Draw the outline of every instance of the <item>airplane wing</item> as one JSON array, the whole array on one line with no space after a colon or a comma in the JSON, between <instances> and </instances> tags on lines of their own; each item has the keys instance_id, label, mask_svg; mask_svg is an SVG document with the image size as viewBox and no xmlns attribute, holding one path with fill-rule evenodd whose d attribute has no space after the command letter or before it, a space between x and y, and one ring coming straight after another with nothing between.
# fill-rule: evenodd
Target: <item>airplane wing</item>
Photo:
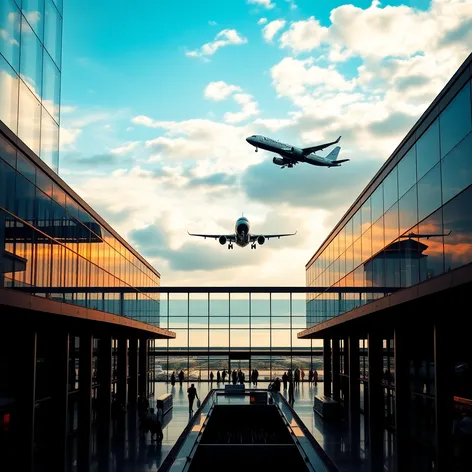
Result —
<instances>
[{"instance_id":1,"label":"airplane wing","mask_svg":"<svg viewBox=\"0 0 472 472\"><path fill-rule=\"evenodd\" d=\"M214 234L198 234L190 233L187 231L190 236L202 237L206 239L207 238L214 239L218 239L222 236L224 236L228 242L234 242L236 238L235 235L235 234L228 235Z\"/></svg>"},{"instance_id":2,"label":"airplane wing","mask_svg":"<svg viewBox=\"0 0 472 472\"><path fill-rule=\"evenodd\" d=\"M283 237L296 235L297 233L297 231L293 233L277 234L261 235L268 240L272 238L278 238ZM251 235L250 238L251 242L257 241L257 240L260 235Z\"/></svg>"},{"instance_id":3,"label":"airplane wing","mask_svg":"<svg viewBox=\"0 0 472 472\"><path fill-rule=\"evenodd\" d=\"M327 143L315 146L304 148L302 148L303 152L307 155L324 149L339 142L341 138L339 135L338 139L332 142Z\"/></svg>"}]
</instances>

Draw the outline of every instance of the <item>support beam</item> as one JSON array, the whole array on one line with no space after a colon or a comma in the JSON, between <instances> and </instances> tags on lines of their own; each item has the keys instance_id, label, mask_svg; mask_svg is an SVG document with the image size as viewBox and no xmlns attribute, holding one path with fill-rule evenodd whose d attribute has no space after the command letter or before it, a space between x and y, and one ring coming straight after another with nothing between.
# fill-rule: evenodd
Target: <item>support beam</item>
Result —
<instances>
[{"instance_id":1,"label":"support beam","mask_svg":"<svg viewBox=\"0 0 472 472\"><path fill-rule=\"evenodd\" d=\"M398 472L408 471L410 466L410 426L409 422L410 414L410 382L409 375L410 369L409 365L410 351L410 339L408 326L404 326L395 328L394 337L394 355L395 409L395 452L396 466L395 470Z\"/></svg>"},{"instance_id":2,"label":"support beam","mask_svg":"<svg viewBox=\"0 0 472 472\"><path fill-rule=\"evenodd\" d=\"M331 355L330 338L323 338L323 364L324 378L323 387L325 396L331 397L332 393L331 390Z\"/></svg>"},{"instance_id":3,"label":"support beam","mask_svg":"<svg viewBox=\"0 0 472 472\"><path fill-rule=\"evenodd\" d=\"M120 337L118 340L118 356L117 361L118 365L117 369L118 371L117 394L118 402L124 407L126 407L128 402L127 388L128 366L128 339L125 337Z\"/></svg>"},{"instance_id":4,"label":"support beam","mask_svg":"<svg viewBox=\"0 0 472 472\"><path fill-rule=\"evenodd\" d=\"M142 395L147 396L148 392L147 369L148 371L148 342L147 338L142 337L139 341L139 393Z\"/></svg>"},{"instance_id":5,"label":"support beam","mask_svg":"<svg viewBox=\"0 0 472 472\"><path fill-rule=\"evenodd\" d=\"M453 470L451 447L451 429L453 422L453 390L452 392L454 368L453 363L453 358L451 354L451 343L452 335L449 330L450 324L443 322L437 322L434 327L434 356L435 386L436 446L436 458L435 471L440 472L445 472Z\"/></svg>"},{"instance_id":6,"label":"support beam","mask_svg":"<svg viewBox=\"0 0 472 472\"><path fill-rule=\"evenodd\" d=\"M332 349L332 371L333 393L333 399L339 402L340 398L340 354L340 342L339 337L333 337L332 344L333 342Z\"/></svg>"},{"instance_id":7,"label":"support beam","mask_svg":"<svg viewBox=\"0 0 472 472\"><path fill-rule=\"evenodd\" d=\"M351 335L348 339L349 389L349 402L348 406L349 424L349 437L351 457L353 461L357 462L360 457L360 405L359 354L359 337L356 335Z\"/></svg>"},{"instance_id":8,"label":"support beam","mask_svg":"<svg viewBox=\"0 0 472 472\"><path fill-rule=\"evenodd\" d=\"M80 336L79 355L79 391L78 446L78 468L79 472L88 472L90 468L91 454L91 429L92 407L92 369L93 347L93 337L90 333L85 333Z\"/></svg>"},{"instance_id":9,"label":"support beam","mask_svg":"<svg viewBox=\"0 0 472 472\"><path fill-rule=\"evenodd\" d=\"M129 371L128 394L128 401L129 405L136 405L138 396L138 340L135 336L129 339Z\"/></svg>"},{"instance_id":10,"label":"support beam","mask_svg":"<svg viewBox=\"0 0 472 472\"><path fill-rule=\"evenodd\" d=\"M364 406L368 412L367 419L367 423L369 442L368 449L369 467L371 472L375 472L383 470L384 418L385 414L384 397L382 384L383 364L383 340L381 335L375 331L371 331L368 335L368 405Z\"/></svg>"}]
</instances>

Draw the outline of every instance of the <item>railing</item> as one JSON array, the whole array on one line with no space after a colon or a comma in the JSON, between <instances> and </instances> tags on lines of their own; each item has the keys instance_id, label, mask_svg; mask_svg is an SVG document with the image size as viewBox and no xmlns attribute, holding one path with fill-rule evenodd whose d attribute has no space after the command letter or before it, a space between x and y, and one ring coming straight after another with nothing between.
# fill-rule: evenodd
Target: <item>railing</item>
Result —
<instances>
[{"instance_id":1,"label":"railing","mask_svg":"<svg viewBox=\"0 0 472 472\"><path fill-rule=\"evenodd\" d=\"M248 389L244 392L227 394L224 389L213 389L208 394L195 414L178 439L159 469L163 472L183 472L189 469L215 406L219 405L221 397L226 400L224 404L244 404L246 399L255 393L265 393L267 397L267 404L275 406L289 432L294 444L310 471L315 472L338 472L338 470L314 438L293 409L281 394L261 389Z\"/></svg>"}]
</instances>

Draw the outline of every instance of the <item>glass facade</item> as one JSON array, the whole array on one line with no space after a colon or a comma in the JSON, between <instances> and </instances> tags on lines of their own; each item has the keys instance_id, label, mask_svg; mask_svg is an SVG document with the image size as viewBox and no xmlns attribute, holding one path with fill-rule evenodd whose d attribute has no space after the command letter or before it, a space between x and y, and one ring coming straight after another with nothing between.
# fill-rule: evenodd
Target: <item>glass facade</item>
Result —
<instances>
[{"instance_id":1,"label":"glass facade","mask_svg":"<svg viewBox=\"0 0 472 472\"><path fill-rule=\"evenodd\" d=\"M1 0L0 8L0 120L24 142L32 151L57 172L59 157L60 94L62 36L62 0Z\"/></svg>"},{"instance_id":2,"label":"glass facade","mask_svg":"<svg viewBox=\"0 0 472 472\"><path fill-rule=\"evenodd\" d=\"M48 288L36 294L53 299L125 316L159 326L159 294L146 294L136 290L121 297L118 293L80 294L80 287L154 287L160 285L160 274L115 235L110 228L96 218L63 186L36 165L0 135L0 287L11 288L31 287ZM55 294L54 288L72 287L71 293Z\"/></svg>"},{"instance_id":3,"label":"glass facade","mask_svg":"<svg viewBox=\"0 0 472 472\"><path fill-rule=\"evenodd\" d=\"M307 268L306 279L307 287L365 287L366 293L361 295L309 294L307 301L307 324L310 326L383 296L383 293L369 294L368 287L384 287L386 295L392 289L407 287L472 262L472 217L469 209L472 204L472 131L471 82L467 81L421 136L418 132L413 144L356 212L343 226L338 226L335 237L319 249Z\"/></svg>"},{"instance_id":4,"label":"glass facade","mask_svg":"<svg viewBox=\"0 0 472 472\"><path fill-rule=\"evenodd\" d=\"M211 371L216 375L218 370L242 369L248 380L251 369L258 368L261 380L268 380L281 375L289 369L298 367L305 370L307 379L310 368L317 369L322 376L321 342L317 341L298 339L296 334L306 327L306 293L256 293L257 289L249 293L162 293L160 303L161 312L160 327L176 332L176 338L171 340L156 340L155 360L157 380L167 380L172 372L183 370L187 380L207 380Z\"/></svg>"}]
</instances>

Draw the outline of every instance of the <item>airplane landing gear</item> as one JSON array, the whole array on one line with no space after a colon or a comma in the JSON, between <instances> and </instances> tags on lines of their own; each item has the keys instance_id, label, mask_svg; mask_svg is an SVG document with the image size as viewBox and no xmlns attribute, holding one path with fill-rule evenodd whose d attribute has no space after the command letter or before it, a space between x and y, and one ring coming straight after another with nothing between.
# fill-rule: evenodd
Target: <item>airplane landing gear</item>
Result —
<instances>
[{"instance_id":1,"label":"airplane landing gear","mask_svg":"<svg viewBox=\"0 0 472 472\"><path fill-rule=\"evenodd\" d=\"M251 249L256 249L256 244L254 243L252 244L251 245Z\"/></svg>"},{"instance_id":2,"label":"airplane landing gear","mask_svg":"<svg viewBox=\"0 0 472 472\"><path fill-rule=\"evenodd\" d=\"M258 148L256 146L255 151L256 152L258 152Z\"/></svg>"},{"instance_id":3,"label":"airplane landing gear","mask_svg":"<svg viewBox=\"0 0 472 472\"><path fill-rule=\"evenodd\" d=\"M228 244L228 250L231 249L233 249L233 244Z\"/></svg>"}]
</instances>

